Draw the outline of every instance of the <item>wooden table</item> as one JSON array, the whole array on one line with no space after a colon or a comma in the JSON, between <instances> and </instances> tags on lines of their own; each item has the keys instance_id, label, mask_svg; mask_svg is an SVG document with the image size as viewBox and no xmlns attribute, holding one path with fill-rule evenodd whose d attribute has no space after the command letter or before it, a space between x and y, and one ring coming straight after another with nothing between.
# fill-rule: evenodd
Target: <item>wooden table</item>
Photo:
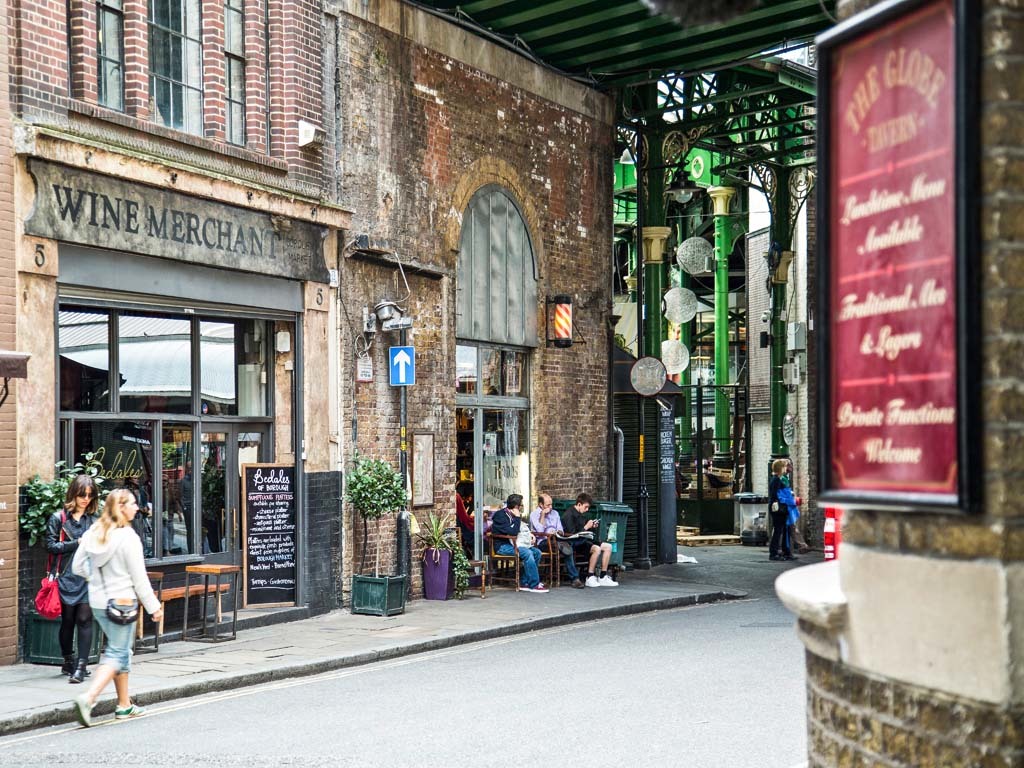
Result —
<instances>
[{"instance_id":1,"label":"wooden table","mask_svg":"<svg viewBox=\"0 0 1024 768\"><path fill-rule=\"evenodd\" d=\"M204 564L185 566L184 615L182 639L209 642L218 642L237 639L237 620L239 593L238 579L241 571L240 567L235 565ZM204 581L202 614L203 622L201 636L188 638L188 605L192 575L202 576ZM230 636L218 634L222 615L221 606L221 577L230 577L233 590L233 618ZM210 576L215 577L214 593L216 597L216 616L211 635L208 628L207 600L210 593Z\"/></svg>"}]
</instances>

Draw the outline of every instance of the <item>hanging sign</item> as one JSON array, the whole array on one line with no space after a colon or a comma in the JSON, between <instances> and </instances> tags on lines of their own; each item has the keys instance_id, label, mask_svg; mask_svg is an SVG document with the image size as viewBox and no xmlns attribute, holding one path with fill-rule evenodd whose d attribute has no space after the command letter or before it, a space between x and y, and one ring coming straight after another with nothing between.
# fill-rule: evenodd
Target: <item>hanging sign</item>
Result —
<instances>
[{"instance_id":1,"label":"hanging sign","mask_svg":"<svg viewBox=\"0 0 1024 768\"><path fill-rule=\"evenodd\" d=\"M356 381L362 383L368 383L373 381L373 369L372 358L367 354L358 357L356 363Z\"/></svg>"},{"instance_id":2,"label":"hanging sign","mask_svg":"<svg viewBox=\"0 0 1024 768\"><path fill-rule=\"evenodd\" d=\"M295 471L294 464L242 464L243 493L242 516L244 528L244 605L279 606L294 605L296 600L296 543L297 539Z\"/></svg>"},{"instance_id":3,"label":"hanging sign","mask_svg":"<svg viewBox=\"0 0 1024 768\"><path fill-rule=\"evenodd\" d=\"M823 270L818 319L822 333L822 471L824 500L849 506L962 509L970 506L967 432L974 425L968 399L973 369L966 357L965 329L977 327L967 314L977 302L972 264L976 235L965 204L969 172L967 135L977 121L969 84L977 49L967 44L969 20L957 0L889 4L843 24L818 40L820 60L819 135L821 139L818 224Z\"/></svg>"}]
</instances>

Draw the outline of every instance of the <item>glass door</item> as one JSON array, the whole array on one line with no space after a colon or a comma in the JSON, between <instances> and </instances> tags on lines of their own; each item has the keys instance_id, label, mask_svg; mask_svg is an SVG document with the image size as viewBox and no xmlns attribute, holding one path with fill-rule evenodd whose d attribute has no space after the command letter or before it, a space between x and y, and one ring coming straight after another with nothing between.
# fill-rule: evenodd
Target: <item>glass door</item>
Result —
<instances>
[{"instance_id":1,"label":"glass door","mask_svg":"<svg viewBox=\"0 0 1024 768\"><path fill-rule=\"evenodd\" d=\"M265 461L268 450L267 426L263 424L214 424L204 423L201 428L200 450L201 508L201 551L209 563L241 564L242 543L241 500L241 465Z\"/></svg>"}]
</instances>

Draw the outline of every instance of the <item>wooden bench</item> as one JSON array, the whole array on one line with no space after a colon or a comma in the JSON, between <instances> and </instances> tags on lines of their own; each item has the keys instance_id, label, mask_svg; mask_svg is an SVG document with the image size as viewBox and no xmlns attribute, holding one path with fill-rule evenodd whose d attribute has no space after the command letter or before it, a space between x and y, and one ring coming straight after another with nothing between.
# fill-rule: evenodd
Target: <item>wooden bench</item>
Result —
<instances>
[{"instance_id":1,"label":"wooden bench","mask_svg":"<svg viewBox=\"0 0 1024 768\"><path fill-rule=\"evenodd\" d=\"M220 598L221 594L229 590L231 584L210 585L205 589L203 584L196 583L189 586L188 591L189 598L201 595L205 592L209 594L216 593L217 601L217 611L218 621L221 614L221 607ZM184 599L186 591L185 586L180 587L165 588L160 595L161 607L164 610L167 602ZM162 635L164 631L164 623L165 615L161 616L157 630L158 635ZM138 636L142 638L142 614L141 610L138 625Z\"/></svg>"}]
</instances>

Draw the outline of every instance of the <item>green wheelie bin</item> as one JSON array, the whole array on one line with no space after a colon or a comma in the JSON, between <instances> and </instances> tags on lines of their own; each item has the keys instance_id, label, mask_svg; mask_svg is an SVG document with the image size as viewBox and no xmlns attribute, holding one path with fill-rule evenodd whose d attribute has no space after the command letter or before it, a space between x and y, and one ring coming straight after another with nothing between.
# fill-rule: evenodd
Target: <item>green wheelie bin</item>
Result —
<instances>
[{"instance_id":1,"label":"green wheelie bin","mask_svg":"<svg viewBox=\"0 0 1024 768\"><path fill-rule=\"evenodd\" d=\"M595 501L588 513L587 518L599 520L598 537L601 541L611 544L610 568L615 572L623 568L623 560L626 537L626 532L629 521L634 512L632 508L625 504L609 501Z\"/></svg>"}]
</instances>

